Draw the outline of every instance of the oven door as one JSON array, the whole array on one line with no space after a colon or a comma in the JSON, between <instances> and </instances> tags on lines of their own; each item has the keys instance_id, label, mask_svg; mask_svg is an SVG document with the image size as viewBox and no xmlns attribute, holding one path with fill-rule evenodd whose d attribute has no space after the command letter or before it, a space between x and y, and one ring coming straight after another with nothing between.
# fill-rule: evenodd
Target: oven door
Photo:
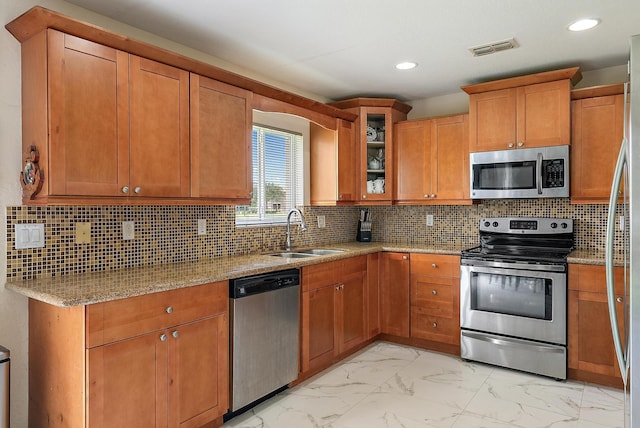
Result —
<instances>
[{"instance_id":1,"label":"oven door","mask_svg":"<svg viewBox=\"0 0 640 428\"><path fill-rule=\"evenodd\" d=\"M516 269L502 267L463 265L461 269L461 328L557 344L566 345L566 272L556 272ZM508 265L508 263L495 263L495 265ZM493 262L481 262L486 265Z\"/></svg>"}]
</instances>

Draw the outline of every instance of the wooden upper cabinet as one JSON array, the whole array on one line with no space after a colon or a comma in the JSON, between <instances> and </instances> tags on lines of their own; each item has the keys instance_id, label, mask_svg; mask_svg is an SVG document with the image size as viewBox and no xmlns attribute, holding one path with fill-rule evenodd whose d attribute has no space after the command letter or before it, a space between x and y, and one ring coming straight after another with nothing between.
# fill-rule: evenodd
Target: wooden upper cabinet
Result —
<instances>
[{"instance_id":1,"label":"wooden upper cabinet","mask_svg":"<svg viewBox=\"0 0 640 428\"><path fill-rule=\"evenodd\" d=\"M356 98L332 103L330 105L358 115L355 132L355 156L353 166L356 176L356 187L357 193L354 199L356 203L365 204L391 204L393 197L393 193L395 177L394 170L393 124L406 119L411 106L393 99L371 98ZM348 172L347 166L343 168L344 162L339 169L343 172ZM349 192L342 192L343 200Z\"/></svg>"},{"instance_id":2,"label":"wooden upper cabinet","mask_svg":"<svg viewBox=\"0 0 640 428\"><path fill-rule=\"evenodd\" d=\"M395 199L397 203L456 204L472 203L469 197L468 160L468 115L457 115L426 120L399 122L395 128L395 155L397 178Z\"/></svg>"},{"instance_id":3,"label":"wooden upper cabinet","mask_svg":"<svg viewBox=\"0 0 640 428\"><path fill-rule=\"evenodd\" d=\"M130 193L134 196L159 197L186 197L190 196L189 135L189 73L183 70L131 55L130 63Z\"/></svg>"},{"instance_id":4,"label":"wooden upper cabinet","mask_svg":"<svg viewBox=\"0 0 640 428\"><path fill-rule=\"evenodd\" d=\"M591 98L579 99L572 101L572 139L571 162L571 203L608 203L614 171L623 135L624 119L624 102L623 95L611 95Z\"/></svg>"},{"instance_id":5,"label":"wooden upper cabinet","mask_svg":"<svg viewBox=\"0 0 640 428\"><path fill-rule=\"evenodd\" d=\"M395 201L415 201L428 200L431 192L431 120L404 121L395 125L395 158L397 175Z\"/></svg>"},{"instance_id":6,"label":"wooden upper cabinet","mask_svg":"<svg viewBox=\"0 0 640 428\"><path fill-rule=\"evenodd\" d=\"M337 199L339 203L353 203L357 197L357 181L356 156L357 152L355 124L343 119L338 119L338 174L337 189L338 195Z\"/></svg>"},{"instance_id":7,"label":"wooden upper cabinet","mask_svg":"<svg viewBox=\"0 0 640 428\"><path fill-rule=\"evenodd\" d=\"M462 89L469 94L469 151L474 152L562 145L570 145L570 86L580 80L581 76L578 68L565 69L467 86Z\"/></svg>"},{"instance_id":8,"label":"wooden upper cabinet","mask_svg":"<svg viewBox=\"0 0 640 428\"><path fill-rule=\"evenodd\" d=\"M49 182L49 194L54 195L78 195L119 196L122 188L129 185L129 96L128 57L126 53L53 30L42 33L42 43L31 42L26 50L28 54L27 61L36 61L41 54L40 49L46 49L48 68L49 103L48 107L49 117L48 129L49 139L49 166L40 164L45 170L45 180ZM29 73L24 83L27 92L24 122L25 128L29 126L30 119L43 120L32 116L34 99L28 95L37 96L33 91L38 75ZM48 149L33 139L32 141L43 154ZM45 103L46 85L40 87L44 93L39 94ZM33 127L27 134L34 132Z\"/></svg>"},{"instance_id":9,"label":"wooden upper cabinet","mask_svg":"<svg viewBox=\"0 0 640 428\"><path fill-rule=\"evenodd\" d=\"M250 203L252 189L252 149L251 145L252 119L252 92L235 87L192 73L190 89L191 153L191 196L232 201L236 203Z\"/></svg>"}]
</instances>

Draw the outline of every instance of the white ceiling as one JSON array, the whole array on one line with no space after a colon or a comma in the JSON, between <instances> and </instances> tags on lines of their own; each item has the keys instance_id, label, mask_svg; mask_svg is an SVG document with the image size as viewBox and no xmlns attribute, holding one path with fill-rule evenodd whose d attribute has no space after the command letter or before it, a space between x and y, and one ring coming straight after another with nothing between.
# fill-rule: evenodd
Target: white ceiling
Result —
<instances>
[{"instance_id":1,"label":"white ceiling","mask_svg":"<svg viewBox=\"0 0 640 428\"><path fill-rule=\"evenodd\" d=\"M211 55L286 84L334 100L358 96L376 96L393 97L406 101L459 92L459 86L505 77L578 65L585 71L626 64L629 36L640 33L640 0L172 0L67 0L72 3ZM473 57L467 48L514 37L520 48L481 57ZM570 33L566 28L572 21L586 17L601 18L600 27L581 33ZM394 64L407 60L418 62L418 68L408 71L395 70Z\"/></svg>"}]
</instances>

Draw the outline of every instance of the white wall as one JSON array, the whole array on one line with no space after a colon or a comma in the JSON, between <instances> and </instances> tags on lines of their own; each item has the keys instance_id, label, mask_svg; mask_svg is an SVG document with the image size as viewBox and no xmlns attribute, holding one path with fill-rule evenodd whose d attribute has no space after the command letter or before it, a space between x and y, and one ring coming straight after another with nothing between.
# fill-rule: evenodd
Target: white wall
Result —
<instances>
[{"instance_id":1,"label":"white wall","mask_svg":"<svg viewBox=\"0 0 640 428\"><path fill-rule=\"evenodd\" d=\"M431 117L468 112L468 95L461 90L455 93L441 96L411 101L409 103L413 108L408 115L409 120ZM623 82L627 81L627 67L624 63L623 65L616 66L590 71L582 72L583 76L581 80L574 87L579 88L603 85Z\"/></svg>"}]
</instances>

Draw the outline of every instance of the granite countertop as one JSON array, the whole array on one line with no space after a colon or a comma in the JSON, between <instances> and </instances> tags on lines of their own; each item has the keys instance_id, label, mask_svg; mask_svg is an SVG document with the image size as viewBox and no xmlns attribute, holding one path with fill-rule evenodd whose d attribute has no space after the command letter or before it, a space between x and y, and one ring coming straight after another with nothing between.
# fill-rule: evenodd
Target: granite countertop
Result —
<instances>
[{"instance_id":1,"label":"granite countertop","mask_svg":"<svg viewBox=\"0 0 640 428\"><path fill-rule=\"evenodd\" d=\"M188 262L147 267L138 267L119 270L6 282L6 288L31 298L60 307L80 306L174 289L181 288L284 269L297 268L314 264L382 251L425 253L459 255L462 250L470 245L436 245L367 243L353 242L321 246L317 248L342 249L343 253L304 258L284 258L267 255L252 255L206 259L195 262Z\"/></svg>"}]
</instances>

